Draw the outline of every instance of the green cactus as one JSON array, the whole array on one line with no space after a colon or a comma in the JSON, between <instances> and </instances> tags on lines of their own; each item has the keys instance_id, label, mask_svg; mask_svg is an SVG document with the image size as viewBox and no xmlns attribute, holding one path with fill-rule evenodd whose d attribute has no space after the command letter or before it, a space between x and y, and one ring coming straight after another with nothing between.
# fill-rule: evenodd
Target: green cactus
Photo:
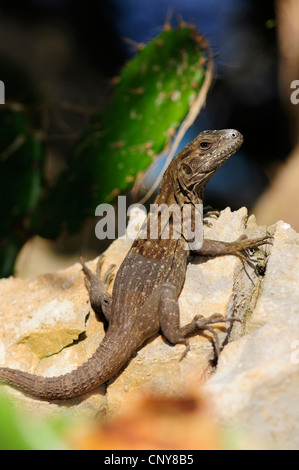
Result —
<instances>
[{"instance_id":1,"label":"green cactus","mask_svg":"<svg viewBox=\"0 0 299 470\"><path fill-rule=\"evenodd\" d=\"M15 258L23 244L33 233L49 238L57 238L65 228L68 232L76 232L88 216L93 216L96 205L105 202L113 202L117 195L128 191L134 183L138 174L143 173L167 147L178 128L204 89L208 47L204 39L193 26L182 24L176 28L167 27L133 57L123 69L116 83L113 98L105 111L95 115L70 156L66 170L60 176L55 186L44 191L44 156L45 152L43 140L33 129L41 122L41 114L32 111L41 108L34 106L30 108L30 102L36 104L37 96L33 87L27 98L26 110L20 106L4 106L0 108L0 185L2 191L1 206L2 222L0 226L0 276L11 275ZM44 196L41 200L42 188Z\"/></svg>"},{"instance_id":2,"label":"green cactus","mask_svg":"<svg viewBox=\"0 0 299 470\"><path fill-rule=\"evenodd\" d=\"M0 201L1 218L0 231L0 276L4 277L12 274L15 259L24 242L32 235L30 228L30 219L39 201L43 183L44 147L43 140L39 134L31 130L28 117L20 104L10 106L1 106L0 113L0 186L2 195Z\"/></svg>"},{"instance_id":3,"label":"green cactus","mask_svg":"<svg viewBox=\"0 0 299 470\"><path fill-rule=\"evenodd\" d=\"M132 186L138 174L145 171L166 147L190 109L200 90L205 79L207 46L204 39L192 25L182 25L174 29L166 28L145 46L141 48L137 54L123 69L118 80L113 98L105 112L95 115L86 131L76 146L69 162L67 171L62 175L52 195L45 203L41 212L49 216L55 207L54 224L48 219L42 226L42 235L52 237L58 234L62 227L66 226L69 231L75 231L80 227L85 217L92 216L97 205L104 202L113 202L118 194L127 192Z\"/></svg>"}]
</instances>

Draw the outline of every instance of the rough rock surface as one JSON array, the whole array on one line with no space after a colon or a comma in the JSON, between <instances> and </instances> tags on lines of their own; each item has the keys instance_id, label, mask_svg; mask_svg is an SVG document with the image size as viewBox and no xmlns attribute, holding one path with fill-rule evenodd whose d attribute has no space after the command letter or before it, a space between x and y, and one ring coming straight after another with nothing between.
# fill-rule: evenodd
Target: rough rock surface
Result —
<instances>
[{"instance_id":1,"label":"rough rock surface","mask_svg":"<svg viewBox=\"0 0 299 470\"><path fill-rule=\"evenodd\" d=\"M73 415L90 416L117 412L125 406L134 391L150 390L161 393L184 394L186 388L198 389L200 385L204 394L213 404L215 419L224 425L231 424L264 445L288 448L299 448L298 364L299 360L299 236L285 223L279 222L267 230L275 236L273 247L265 246L253 254L256 261L255 271L234 256L211 259L196 258L189 264L184 289L180 298L182 325L191 320L195 314L210 315L217 312L226 315L233 314L242 319L242 324L236 323L226 331L224 327L219 328L221 342L224 346L216 371L212 364L214 352L210 334L190 338L191 350L185 359L179 362L184 346L171 346L160 336L149 341L119 374L93 393L71 400L51 403L34 399L6 385L1 385L0 389L11 395L19 406L43 415L69 413ZM89 303L80 265L76 264L66 270L25 280L11 278L0 281L0 364L17 368L41 375L59 375L75 368L91 356L104 335L103 325L97 321ZM212 225L205 228L205 238L233 241L244 233L251 237L262 236L266 231L266 227L257 227L254 217L248 217L246 208L236 211L224 210L217 220L211 219ZM106 251L102 273L113 263L119 266L131 243L129 239L118 239ZM95 260L88 264L93 268L97 265Z\"/></svg>"},{"instance_id":2,"label":"rough rock surface","mask_svg":"<svg viewBox=\"0 0 299 470\"><path fill-rule=\"evenodd\" d=\"M204 393L214 401L216 416L225 424L233 424L238 430L249 435L253 442L278 449L299 449L299 404L298 400L299 378L299 235L287 224L279 221L276 225L275 239L269 259L261 293L247 325L247 335L227 345L222 352L215 375L204 386Z\"/></svg>"}]
</instances>

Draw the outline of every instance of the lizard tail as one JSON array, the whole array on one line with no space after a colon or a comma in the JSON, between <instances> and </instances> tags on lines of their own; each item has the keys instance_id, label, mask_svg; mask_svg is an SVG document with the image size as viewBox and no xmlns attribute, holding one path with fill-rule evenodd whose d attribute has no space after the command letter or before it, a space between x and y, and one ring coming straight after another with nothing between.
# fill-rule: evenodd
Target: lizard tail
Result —
<instances>
[{"instance_id":1,"label":"lizard tail","mask_svg":"<svg viewBox=\"0 0 299 470\"><path fill-rule=\"evenodd\" d=\"M17 369L7 368L0 368L0 382L4 382L20 389L26 393L37 398L48 400L56 400L67 399L82 395L95 389L104 383L118 371L129 359L128 354L124 355L119 355L117 361L115 361L116 356L115 352L104 346L108 346L104 340L97 349L91 358L81 366L69 373L55 377L43 377L28 373Z\"/></svg>"}]
</instances>

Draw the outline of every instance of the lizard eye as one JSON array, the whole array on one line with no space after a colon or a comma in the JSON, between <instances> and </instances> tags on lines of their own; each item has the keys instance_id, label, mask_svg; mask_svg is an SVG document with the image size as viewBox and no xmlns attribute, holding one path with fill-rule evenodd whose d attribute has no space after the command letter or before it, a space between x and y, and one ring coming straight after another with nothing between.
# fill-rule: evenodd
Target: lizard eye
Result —
<instances>
[{"instance_id":1,"label":"lizard eye","mask_svg":"<svg viewBox=\"0 0 299 470\"><path fill-rule=\"evenodd\" d=\"M200 146L200 148L204 150L208 150L211 146L212 145L211 142L203 141L202 141L199 146Z\"/></svg>"},{"instance_id":2,"label":"lizard eye","mask_svg":"<svg viewBox=\"0 0 299 470\"><path fill-rule=\"evenodd\" d=\"M189 165L183 164L182 167L181 167L184 172L189 175L193 172L192 171Z\"/></svg>"}]
</instances>

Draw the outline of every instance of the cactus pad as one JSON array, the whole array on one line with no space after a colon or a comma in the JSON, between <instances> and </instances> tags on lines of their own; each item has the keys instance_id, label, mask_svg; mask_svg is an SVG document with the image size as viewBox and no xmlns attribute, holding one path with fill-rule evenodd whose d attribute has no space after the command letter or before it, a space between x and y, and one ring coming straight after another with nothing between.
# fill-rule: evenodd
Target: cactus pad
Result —
<instances>
[{"instance_id":1,"label":"cactus pad","mask_svg":"<svg viewBox=\"0 0 299 470\"><path fill-rule=\"evenodd\" d=\"M64 213L58 217L70 231L78 230L85 217L94 215L95 206L104 202L113 202L117 195L128 191L132 186L138 174L145 171L154 160L165 150L199 93L205 78L208 48L205 40L193 26L185 25L173 29L168 27L146 45L124 67L117 81L114 94L110 104L106 110L94 116L88 128L76 146L69 162L68 173L62 175L54 192L54 198L50 204L52 208L63 205Z\"/></svg>"}]
</instances>

